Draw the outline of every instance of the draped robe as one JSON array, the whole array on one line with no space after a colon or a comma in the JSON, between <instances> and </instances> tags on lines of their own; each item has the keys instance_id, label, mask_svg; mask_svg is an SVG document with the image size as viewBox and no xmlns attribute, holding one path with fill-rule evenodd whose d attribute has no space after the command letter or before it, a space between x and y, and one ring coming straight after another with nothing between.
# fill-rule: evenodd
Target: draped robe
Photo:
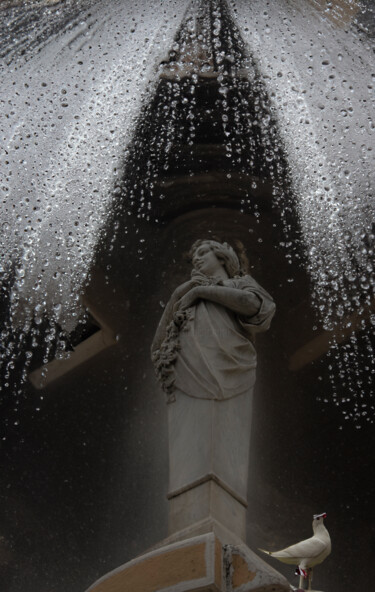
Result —
<instances>
[{"instance_id":1,"label":"draped robe","mask_svg":"<svg viewBox=\"0 0 375 592\"><path fill-rule=\"evenodd\" d=\"M220 400L229 399L252 390L255 382L256 362L256 351L254 345L256 333L268 330L275 310L275 305L271 297L250 275L242 277L226 279L221 284L226 287L234 288L255 294L260 301L260 308L256 314L249 316L240 315L217 303L202 298L188 310L178 330L170 331L165 339L161 349L169 355L168 361L160 363L164 372L164 386L169 395L178 391L195 398ZM174 400L173 394L170 400ZM169 369L165 372L167 365Z\"/></svg>"}]
</instances>

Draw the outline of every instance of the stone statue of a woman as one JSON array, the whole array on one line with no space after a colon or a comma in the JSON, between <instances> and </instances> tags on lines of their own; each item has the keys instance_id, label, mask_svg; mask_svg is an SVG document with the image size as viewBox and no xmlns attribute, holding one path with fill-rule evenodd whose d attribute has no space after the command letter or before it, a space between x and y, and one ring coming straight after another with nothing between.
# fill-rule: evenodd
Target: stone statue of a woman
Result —
<instances>
[{"instance_id":1,"label":"stone statue of a woman","mask_svg":"<svg viewBox=\"0 0 375 592\"><path fill-rule=\"evenodd\" d=\"M195 242L191 251L193 266L191 279L176 289L166 307L156 333L152 347L152 356L158 378L168 398L170 471L169 496L172 503L170 515L170 533L199 523L216 520L228 527L228 518L232 531L244 538L244 514L247 492L247 469L249 449L252 395L255 379L256 365L255 334L268 329L275 310L275 305L271 297L252 277L241 272L238 256L230 245L212 240L204 240ZM215 488L215 494L226 507L225 517L212 508L202 508L206 487Z\"/></svg>"}]
</instances>

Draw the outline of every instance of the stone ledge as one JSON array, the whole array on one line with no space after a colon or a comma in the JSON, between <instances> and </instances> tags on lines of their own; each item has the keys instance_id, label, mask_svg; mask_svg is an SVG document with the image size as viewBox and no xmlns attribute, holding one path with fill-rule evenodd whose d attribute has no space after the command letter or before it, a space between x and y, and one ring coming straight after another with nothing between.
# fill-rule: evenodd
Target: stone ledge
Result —
<instances>
[{"instance_id":1,"label":"stone ledge","mask_svg":"<svg viewBox=\"0 0 375 592\"><path fill-rule=\"evenodd\" d=\"M208 533L156 549L127 563L104 576L90 587L86 592L237 592L291 592L291 587L285 578L256 555L245 545L225 545L212 533Z\"/></svg>"}]
</instances>

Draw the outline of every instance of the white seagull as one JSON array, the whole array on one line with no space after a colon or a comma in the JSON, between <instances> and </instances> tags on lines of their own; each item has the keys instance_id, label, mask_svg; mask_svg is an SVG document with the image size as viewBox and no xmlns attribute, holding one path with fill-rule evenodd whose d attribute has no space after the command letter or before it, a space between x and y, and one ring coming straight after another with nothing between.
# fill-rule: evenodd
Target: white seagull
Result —
<instances>
[{"instance_id":1,"label":"white seagull","mask_svg":"<svg viewBox=\"0 0 375 592\"><path fill-rule=\"evenodd\" d=\"M313 536L281 550L280 551L272 552L261 549L260 550L286 564L297 564L296 575L300 575L300 582L299 586L302 587L303 578L309 577L309 585L308 589L311 590L312 572L312 568L316 565L321 563L331 553L331 541L328 531L324 525L324 519L328 515L325 513L314 515L312 524L313 532Z\"/></svg>"}]
</instances>

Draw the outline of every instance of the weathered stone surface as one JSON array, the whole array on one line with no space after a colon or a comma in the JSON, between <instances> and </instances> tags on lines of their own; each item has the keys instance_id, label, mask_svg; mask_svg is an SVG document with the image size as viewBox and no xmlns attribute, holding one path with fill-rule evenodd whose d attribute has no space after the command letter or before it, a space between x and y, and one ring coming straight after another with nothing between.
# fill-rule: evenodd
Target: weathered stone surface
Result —
<instances>
[{"instance_id":1,"label":"weathered stone surface","mask_svg":"<svg viewBox=\"0 0 375 592\"><path fill-rule=\"evenodd\" d=\"M223 590L225 592L283 592L292 590L290 585L284 577L266 563L260 558L244 544L240 545L224 545L223 550L223 564L225 583Z\"/></svg>"},{"instance_id":2,"label":"weathered stone surface","mask_svg":"<svg viewBox=\"0 0 375 592\"><path fill-rule=\"evenodd\" d=\"M137 558L106 575L91 586L87 592L217 592L290 592L291 588L286 579L264 562L244 545L223 545L213 532L162 547Z\"/></svg>"},{"instance_id":3,"label":"weathered stone surface","mask_svg":"<svg viewBox=\"0 0 375 592\"><path fill-rule=\"evenodd\" d=\"M221 565L222 550L219 541L213 535L209 534L168 545L139 557L108 574L91 586L87 592L122 592L126 590L133 592L173 592L212 591L220 591L222 578Z\"/></svg>"}]
</instances>

